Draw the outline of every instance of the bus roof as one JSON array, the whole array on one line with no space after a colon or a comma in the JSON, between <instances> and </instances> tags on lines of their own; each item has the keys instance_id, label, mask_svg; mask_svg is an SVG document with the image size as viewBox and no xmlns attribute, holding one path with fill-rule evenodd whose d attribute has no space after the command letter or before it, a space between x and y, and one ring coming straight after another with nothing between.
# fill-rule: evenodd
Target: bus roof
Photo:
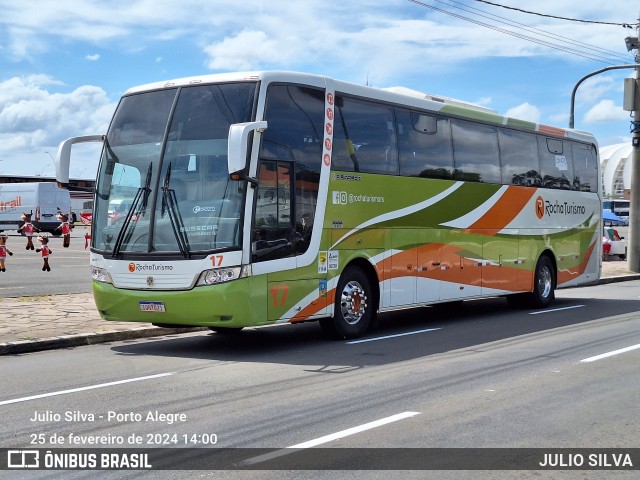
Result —
<instances>
[{"instance_id":1,"label":"bus roof","mask_svg":"<svg viewBox=\"0 0 640 480\"><path fill-rule=\"evenodd\" d=\"M287 82L310 85L322 88L331 83L335 91L397 104L485 122L528 131L534 131L546 135L560 137L567 137L594 144L597 150L597 143L594 137L587 132L550 126L500 115L497 111L477 105L437 95L428 94L404 87L376 88L337 80L320 75L286 71L251 71L214 74L179 78L142 85L128 89L123 95L127 95L162 89L203 84L244 81Z\"/></svg>"}]
</instances>

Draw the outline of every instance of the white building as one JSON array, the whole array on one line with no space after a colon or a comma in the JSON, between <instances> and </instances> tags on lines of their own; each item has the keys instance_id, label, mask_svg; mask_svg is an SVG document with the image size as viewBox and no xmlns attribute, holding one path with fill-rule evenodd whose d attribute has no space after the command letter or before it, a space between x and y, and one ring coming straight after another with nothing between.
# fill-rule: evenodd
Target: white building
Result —
<instances>
[{"instance_id":1,"label":"white building","mask_svg":"<svg viewBox=\"0 0 640 480\"><path fill-rule=\"evenodd\" d=\"M632 151L633 147L630 143L624 143L603 147L599 149L604 193L603 197L630 199L631 185Z\"/></svg>"}]
</instances>

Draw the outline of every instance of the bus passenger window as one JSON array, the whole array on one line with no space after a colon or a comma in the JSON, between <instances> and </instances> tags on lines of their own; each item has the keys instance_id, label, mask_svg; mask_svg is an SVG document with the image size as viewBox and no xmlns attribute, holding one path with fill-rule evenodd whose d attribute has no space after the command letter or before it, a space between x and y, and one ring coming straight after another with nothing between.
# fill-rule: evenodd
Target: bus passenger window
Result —
<instances>
[{"instance_id":1,"label":"bus passenger window","mask_svg":"<svg viewBox=\"0 0 640 480\"><path fill-rule=\"evenodd\" d=\"M396 108L396 114L398 130L398 142L400 161L400 174L404 176L417 176L430 178L453 179L453 154L451 138L450 122L448 118L425 114L402 109Z\"/></svg>"},{"instance_id":2,"label":"bus passenger window","mask_svg":"<svg viewBox=\"0 0 640 480\"><path fill-rule=\"evenodd\" d=\"M573 164L571 150L568 146L565 148L563 140L539 136L538 139L538 147L540 160L540 164L543 186L547 188L563 189L568 190L574 189L573 182L574 178L573 171Z\"/></svg>"},{"instance_id":3,"label":"bus passenger window","mask_svg":"<svg viewBox=\"0 0 640 480\"><path fill-rule=\"evenodd\" d=\"M501 174L497 134L497 127L458 119L452 119L452 130L456 179L470 181L493 183L501 183Z\"/></svg>"},{"instance_id":4,"label":"bus passenger window","mask_svg":"<svg viewBox=\"0 0 640 480\"><path fill-rule=\"evenodd\" d=\"M573 142L572 147L574 171L575 178L574 183L576 190L588 192L597 192L598 188L598 178L597 174L598 170L597 159L597 155L593 146Z\"/></svg>"},{"instance_id":5,"label":"bus passenger window","mask_svg":"<svg viewBox=\"0 0 640 480\"><path fill-rule=\"evenodd\" d=\"M358 100L349 97L337 96L336 101L336 118L334 124L334 137L336 168L367 173L398 174L398 158L395 134L395 122L393 108L389 106L375 103Z\"/></svg>"},{"instance_id":6,"label":"bus passenger window","mask_svg":"<svg viewBox=\"0 0 640 480\"><path fill-rule=\"evenodd\" d=\"M500 128L498 133L502 171L502 183L507 184L538 187L542 185L542 178L540 174L537 140L535 134L513 130L506 128Z\"/></svg>"}]
</instances>

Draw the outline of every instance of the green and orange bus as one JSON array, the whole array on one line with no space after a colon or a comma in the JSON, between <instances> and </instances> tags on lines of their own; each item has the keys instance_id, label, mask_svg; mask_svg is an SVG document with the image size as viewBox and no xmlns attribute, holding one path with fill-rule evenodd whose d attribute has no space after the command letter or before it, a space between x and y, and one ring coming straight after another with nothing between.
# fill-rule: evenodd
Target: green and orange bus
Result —
<instances>
[{"instance_id":1,"label":"green and orange bus","mask_svg":"<svg viewBox=\"0 0 640 480\"><path fill-rule=\"evenodd\" d=\"M287 72L253 72L185 78L133 88L124 93L105 136L76 137L62 142L58 151L58 183L67 184L72 144L88 141L103 142L95 193L90 257L95 302L105 320L147 322L162 326L205 326L219 332L232 332L250 326L318 320L324 331L336 338L355 338L376 325L377 313L437 303L503 295L513 304L545 307L553 301L556 288L596 282L600 274L602 214L597 143L590 134L507 118L485 108L404 89L379 89L356 85L316 75Z\"/></svg>"}]
</instances>

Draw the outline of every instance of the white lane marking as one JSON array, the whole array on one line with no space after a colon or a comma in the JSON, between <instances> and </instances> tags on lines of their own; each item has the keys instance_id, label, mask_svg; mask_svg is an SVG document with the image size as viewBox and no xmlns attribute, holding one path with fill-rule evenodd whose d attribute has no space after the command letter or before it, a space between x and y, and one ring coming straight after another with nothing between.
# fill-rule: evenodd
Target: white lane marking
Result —
<instances>
[{"instance_id":1,"label":"white lane marking","mask_svg":"<svg viewBox=\"0 0 640 480\"><path fill-rule=\"evenodd\" d=\"M606 358L624 353L638 349L640 349L640 344L639 344L613 351L602 354L584 359L578 363L588 363L592 362Z\"/></svg>"},{"instance_id":2,"label":"white lane marking","mask_svg":"<svg viewBox=\"0 0 640 480\"><path fill-rule=\"evenodd\" d=\"M576 305L572 306L553 309L541 310L542 311L529 312L530 315L534 315L546 313L554 312L572 309L578 308L585 307L585 305Z\"/></svg>"},{"instance_id":3,"label":"white lane marking","mask_svg":"<svg viewBox=\"0 0 640 480\"><path fill-rule=\"evenodd\" d=\"M440 330L442 328L430 328L432 329L427 329L416 331L398 334L391 335L380 337L376 337L368 339L359 340L346 342L348 344L356 344L376 341L399 337L429 332Z\"/></svg>"},{"instance_id":4,"label":"white lane marking","mask_svg":"<svg viewBox=\"0 0 640 480\"><path fill-rule=\"evenodd\" d=\"M309 448L348 436L385 425L394 422L415 416L420 414L420 412L405 412L354 427L315 439L262 455L247 459L243 463L247 465L251 465L289 454L293 453L299 450Z\"/></svg>"},{"instance_id":5,"label":"white lane marking","mask_svg":"<svg viewBox=\"0 0 640 480\"><path fill-rule=\"evenodd\" d=\"M128 379L105 383L65 390L30 396L8 400L0 401L0 406L15 403L30 401L32 400L73 393L95 389L134 382L164 377L176 374L174 372L165 373Z\"/></svg>"}]
</instances>

